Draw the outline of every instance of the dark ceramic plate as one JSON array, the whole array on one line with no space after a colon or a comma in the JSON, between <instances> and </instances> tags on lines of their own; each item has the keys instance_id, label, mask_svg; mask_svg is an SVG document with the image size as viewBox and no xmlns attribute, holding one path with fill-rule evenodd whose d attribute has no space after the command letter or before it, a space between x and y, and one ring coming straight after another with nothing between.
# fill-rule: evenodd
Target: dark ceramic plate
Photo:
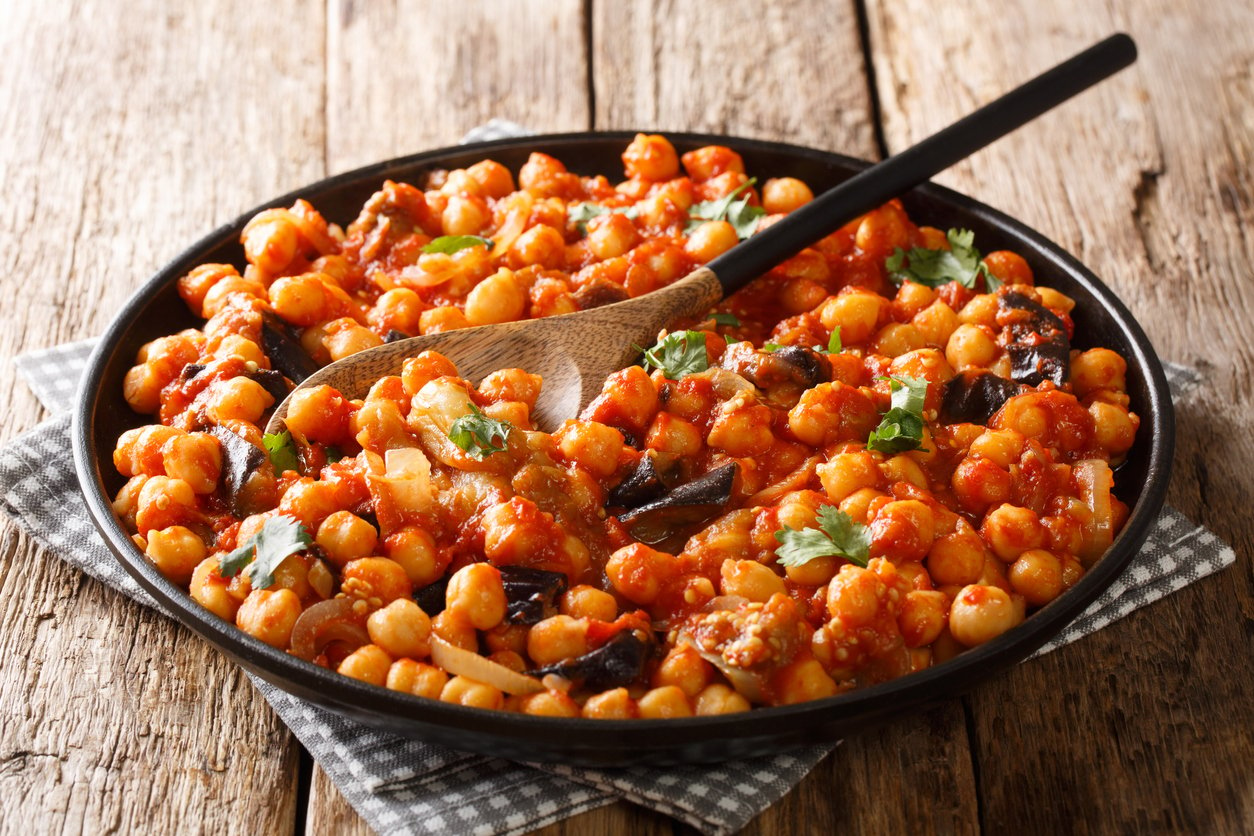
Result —
<instances>
[{"instance_id":1,"label":"dark ceramic plate","mask_svg":"<svg viewBox=\"0 0 1254 836\"><path fill-rule=\"evenodd\" d=\"M1004 214L948 189L927 185L904 197L911 218L937 226L971 228L982 250L1011 249L1023 255L1041 281L1076 299L1077 347L1108 346L1126 357L1132 409L1143 418L1137 441L1117 476L1117 493L1132 508L1129 521L1109 551L1077 585L1011 631L948 662L893 681L827 699L737 715L659 721L596 721L546 718L480 710L431 701L360 683L269 647L209 613L163 577L135 547L111 509L110 499L124 482L111 465L111 452L122 431L148 422L130 410L122 397L122 380L142 343L198 324L176 293L176 279L204 261L245 264L238 234L259 209L289 205L298 197L306 198L330 220L346 224L385 178L419 183L428 169L462 167L489 156L516 171L533 149L551 153L578 174L621 173L620 155L634 132L526 137L438 150L377 164L330 178L267 203L206 236L155 275L129 301L106 332L91 360L74 418L74 450L77 473L96 524L127 571L178 618L248 670L294 694L375 727L461 749L510 758L601 765L714 761L776 752L785 747L834 739L964 690L1024 658L1062 630L1119 575L1144 540L1165 498L1174 438L1174 418L1164 373L1151 345L1127 308L1085 267L1053 243ZM761 177L789 175L803 179L818 192L848 178L867 164L844 156L789 145L716 136L670 134L680 152L712 143L729 145L743 155L747 170Z\"/></svg>"}]
</instances>

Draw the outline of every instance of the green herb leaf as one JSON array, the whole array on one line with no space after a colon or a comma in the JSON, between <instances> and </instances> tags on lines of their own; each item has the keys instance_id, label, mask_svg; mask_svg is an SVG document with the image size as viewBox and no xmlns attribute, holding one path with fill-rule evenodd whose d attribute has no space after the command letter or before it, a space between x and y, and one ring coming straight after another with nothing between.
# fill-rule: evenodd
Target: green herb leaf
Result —
<instances>
[{"instance_id":1,"label":"green herb leaf","mask_svg":"<svg viewBox=\"0 0 1254 836\"><path fill-rule=\"evenodd\" d=\"M263 435L262 441L276 473L280 475L287 470L299 471L298 457L293 439L289 431L284 430L283 432Z\"/></svg>"},{"instance_id":2,"label":"green herb leaf","mask_svg":"<svg viewBox=\"0 0 1254 836\"><path fill-rule=\"evenodd\" d=\"M771 342L767 342L762 345L761 350L766 353L773 353L779 350L782 346L779 344Z\"/></svg>"},{"instance_id":3,"label":"green herb leaf","mask_svg":"<svg viewBox=\"0 0 1254 836\"><path fill-rule=\"evenodd\" d=\"M933 288L937 288L955 280L968 289L975 289L977 278L983 275L987 281L992 278L981 258L979 251L973 246L974 234L971 230L951 229L945 234L951 249L932 249L915 247L907 251L897 247L884 263L892 281L899 286L907 280Z\"/></svg>"},{"instance_id":4,"label":"green herb leaf","mask_svg":"<svg viewBox=\"0 0 1254 836\"><path fill-rule=\"evenodd\" d=\"M252 586L258 589L266 589L274 584L274 571L289 556L309 548L313 541L307 529L293 518L283 515L278 515L267 518L261 530L238 548L220 557L219 570L222 577L234 577L242 570L246 571Z\"/></svg>"},{"instance_id":5,"label":"green herb leaf","mask_svg":"<svg viewBox=\"0 0 1254 836\"><path fill-rule=\"evenodd\" d=\"M855 522L846 514L834 506L824 504L815 516L819 527L794 530L787 526L775 532L774 536L781 544L776 551L778 564L788 567L800 566L816 558L827 556L839 557L862 567L867 567L871 537L869 527Z\"/></svg>"},{"instance_id":6,"label":"green herb leaf","mask_svg":"<svg viewBox=\"0 0 1254 836\"><path fill-rule=\"evenodd\" d=\"M713 320L717 325L731 327L740 327L742 323L734 314L727 312L717 312L708 317Z\"/></svg>"},{"instance_id":7,"label":"green herb leaf","mask_svg":"<svg viewBox=\"0 0 1254 836\"><path fill-rule=\"evenodd\" d=\"M756 183L756 178L750 178L730 193L717 200L700 202L689 209L690 219L685 229L685 234L690 234L702 224L708 221L726 220L734 227L740 239L748 238L755 231L758 220L767 213L761 207L749 205L750 196L746 195L738 201L736 197Z\"/></svg>"},{"instance_id":8,"label":"green herb leaf","mask_svg":"<svg viewBox=\"0 0 1254 836\"><path fill-rule=\"evenodd\" d=\"M832 354L840 354L843 350L843 346L841 338L841 330L840 326L835 326L830 336L827 348L827 353Z\"/></svg>"},{"instance_id":9,"label":"green herb leaf","mask_svg":"<svg viewBox=\"0 0 1254 836\"><path fill-rule=\"evenodd\" d=\"M484 460L491 454L504 451L509 434L513 427L507 422L489 418L472 403L470 407L471 412L456 419L449 428L448 435L451 441L475 459ZM494 441L500 439L499 445Z\"/></svg>"},{"instance_id":10,"label":"green herb leaf","mask_svg":"<svg viewBox=\"0 0 1254 836\"><path fill-rule=\"evenodd\" d=\"M336 463L344 458L344 454L339 447L332 445L328 445L325 449L325 455L328 464Z\"/></svg>"},{"instance_id":11,"label":"green herb leaf","mask_svg":"<svg viewBox=\"0 0 1254 836\"><path fill-rule=\"evenodd\" d=\"M451 254L466 248L477 246L483 246L489 248L493 247L493 240L484 237L471 235L456 235L454 236L441 236L434 239L422 248L422 253L440 253Z\"/></svg>"},{"instance_id":12,"label":"green herb leaf","mask_svg":"<svg viewBox=\"0 0 1254 836\"><path fill-rule=\"evenodd\" d=\"M878 426L868 436L867 448L891 455L921 448L924 424L922 415L927 391L927 381L902 376L889 378L891 394L891 405Z\"/></svg>"},{"instance_id":13,"label":"green herb leaf","mask_svg":"<svg viewBox=\"0 0 1254 836\"><path fill-rule=\"evenodd\" d=\"M587 223L593 218L601 215L612 214L622 214L630 219L638 218L638 210L637 206L609 208L590 202L584 202L568 208L567 219L575 224L581 235L587 235Z\"/></svg>"},{"instance_id":14,"label":"green herb leaf","mask_svg":"<svg viewBox=\"0 0 1254 836\"><path fill-rule=\"evenodd\" d=\"M680 330L669 334L651 348L646 350L635 347L643 352L643 361L646 369L653 368L660 369L668 379L677 380L688 374L700 373L708 369L708 356L706 350L706 340L704 332Z\"/></svg>"}]
</instances>

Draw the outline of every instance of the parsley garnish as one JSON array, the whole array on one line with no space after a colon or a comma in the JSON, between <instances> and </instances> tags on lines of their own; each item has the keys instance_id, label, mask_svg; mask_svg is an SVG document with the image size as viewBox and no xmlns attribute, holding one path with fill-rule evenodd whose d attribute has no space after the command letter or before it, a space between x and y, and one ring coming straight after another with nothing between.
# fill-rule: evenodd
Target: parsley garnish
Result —
<instances>
[{"instance_id":1,"label":"parsley garnish","mask_svg":"<svg viewBox=\"0 0 1254 836\"><path fill-rule=\"evenodd\" d=\"M253 588L266 589L275 583L273 572L289 556L309 548L313 541L308 531L301 523L286 515L276 515L266 519L262 529L234 551L224 554L219 559L219 570L222 577L232 578L244 569Z\"/></svg>"},{"instance_id":2,"label":"parsley garnish","mask_svg":"<svg viewBox=\"0 0 1254 836\"><path fill-rule=\"evenodd\" d=\"M761 351L765 353L773 353L779 350L782 346L779 344L772 342L766 342L761 346Z\"/></svg>"},{"instance_id":3,"label":"parsley garnish","mask_svg":"<svg viewBox=\"0 0 1254 836\"><path fill-rule=\"evenodd\" d=\"M889 378L891 394L891 407L884 415L879 425L869 434L867 448L891 455L920 448L922 442L924 423L922 416L927 390L928 381L903 376Z\"/></svg>"},{"instance_id":4,"label":"parsley garnish","mask_svg":"<svg viewBox=\"0 0 1254 836\"><path fill-rule=\"evenodd\" d=\"M984 276L990 293L994 290L993 284L996 280L989 272L978 251L973 245L974 234L971 230L951 229L945 234L951 249L932 249L915 247L908 251L896 247L894 253L884 263L891 279L898 287L905 279L934 289L955 280L968 289L975 289L977 277Z\"/></svg>"},{"instance_id":5,"label":"parsley garnish","mask_svg":"<svg viewBox=\"0 0 1254 836\"><path fill-rule=\"evenodd\" d=\"M513 426L507 422L489 418L472 403L469 404L471 412L454 420L448 431L448 438L474 459L483 460L494 453L506 450L505 443ZM499 445L494 442L497 438L501 439Z\"/></svg>"},{"instance_id":6,"label":"parsley garnish","mask_svg":"<svg viewBox=\"0 0 1254 836\"><path fill-rule=\"evenodd\" d=\"M787 526L775 532L774 536L781 544L776 550L777 562L786 567L800 566L816 558L828 556L841 557L861 567L867 567L871 537L868 526L855 522L846 514L834 506L826 505L819 509L816 517L819 527L794 530Z\"/></svg>"},{"instance_id":7,"label":"parsley garnish","mask_svg":"<svg viewBox=\"0 0 1254 836\"><path fill-rule=\"evenodd\" d=\"M441 236L434 239L422 248L422 253L440 253L451 254L466 248L477 246L483 246L489 248L493 247L493 240L484 237L471 235L456 235L454 236Z\"/></svg>"},{"instance_id":8,"label":"parsley garnish","mask_svg":"<svg viewBox=\"0 0 1254 836\"><path fill-rule=\"evenodd\" d=\"M299 471L298 459L293 439L289 431L285 430L282 432L263 435L262 441L277 475L289 470Z\"/></svg>"},{"instance_id":9,"label":"parsley garnish","mask_svg":"<svg viewBox=\"0 0 1254 836\"><path fill-rule=\"evenodd\" d=\"M699 331L680 330L669 334L648 350L632 346L643 353L643 362L646 369L651 367L661 370L668 379L677 380L686 375L704 372L709 368L705 334Z\"/></svg>"},{"instance_id":10,"label":"parsley garnish","mask_svg":"<svg viewBox=\"0 0 1254 836\"><path fill-rule=\"evenodd\" d=\"M584 202L568 208L568 220L575 224L581 235L587 235L587 223L593 218L601 215L612 214L622 214L630 219L634 219L639 215L637 206L609 208L590 202Z\"/></svg>"},{"instance_id":11,"label":"parsley garnish","mask_svg":"<svg viewBox=\"0 0 1254 836\"><path fill-rule=\"evenodd\" d=\"M829 339L827 349L827 353L832 354L840 354L843 350L843 346L841 338L841 330L840 326L836 326L833 330Z\"/></svg>"},{"instance_id":12,"label":"parsley garnish","mask_svg":"<svg viewBox=\"0 0 1254 836\"><path fill-rule=\"evenodd\" d=\"M689 211L690 219L684 233L689 234L706 221L726 220L734 227L740 239L748 238L755 231L758 220L766 214L764 209L749 204L750 196L746 194L742 199L736 200L737 196L749 188L756 182L756 178L750 178L726 196L714 201L704 201L693 206Z\"/></svg>"},{"instance_id":13,"label":"parsley garnish","mask_svg":"<svg viewBox=\"0 0 1254 836\"><path fill-rule=\"evenodd\" d=\"M731 327L741 327L741 321L734 314L726 312L718 312L712 314L709 318L714 321L717 325Z\"/></svg>"}]
</instances>

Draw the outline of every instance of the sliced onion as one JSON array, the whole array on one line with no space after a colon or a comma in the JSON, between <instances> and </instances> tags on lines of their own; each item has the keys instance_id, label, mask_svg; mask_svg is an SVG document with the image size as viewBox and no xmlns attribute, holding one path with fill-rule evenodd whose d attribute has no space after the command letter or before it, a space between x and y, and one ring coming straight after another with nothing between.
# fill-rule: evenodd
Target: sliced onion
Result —
<instances>
[{"instance_id":1,"label":"sliced onion","mask_svg":"<svg viewBox=\"0 0 1254 836\"><path fill-rule=\"evenodd\" d=\"M1079 556L1086 566L1099 557L1109 548L1113 540L1115 526L1111 498L1111 491L1113 487L1113 475L1108 464L1103 460L1092 459L1078 462L1073 467L1073 477L1080 490L1081 497L1092 513L1092 520L1085 528L1085 538Z\"/></svg>"},{"instance_id":2,"label":"sliced onion","mask_svg":"<svg viewBox=\"0 0 1254 836\"><path fill-rule=\"evenodd\" d=\"M294 624L290 646L292 654L308 661L313 661L322 651L325 646L333 641L343 641L355 649L369 643L370 639L361 622L361 617L353 610L353 602L347 598L336 598L317 603L304 610Z\"/></svg>"},{"instance_id":3,"label":"sliced onion","mask_svg":"<svg viewBox=\"0 0 1254 836\"><path fill-rule=\"evenodd\" d=\"M494 687L506 693L520 695L539 693L545 690L544 685L537 679L523 675L489 659L451 644L435 636L431 636L431 659L449 674L466 677L477 682Z\"/></svg>"},{"instance_id":4,"label":"sliced onion","mask_svg":"<svg viewBox=\"0 0 1254 836\"><path fill-rule=\"evenodd\" d=\"M762 689L760 677L752 673L731 664L720 654L703 650L697 642L686 630L682 630L678 637L679 642L690 646L705 660L721 672L728 680L735 690L751 702L761 704L766 702ZM733 600L746 600L733 596L721 596L712 600L710 604L722 600L725 604ZM733 609L733 606L707 607L711 609Z\"/></svg>"},{"instance_id":5,"label":"sliced onion","mask_svg":"<svg viewBox=\"0 0 1254 836\"><path fill-rule=\"evenodd\" d=\"M754 392L755 388L753 384L740 375L720 367L713 367L702 373L709 378L715 393L721 400L728 400L741 391Z\"/></svg>"},{"instance_id":6,"label":"sliced onion","mask_svg":"<svg viewBox=\"0 0 1254 836\"><path fill-rule=\"evenodd\" d=\"M431 469L430 462L422 451L416 448L396 448L385 451L385 476L373 478L385 485L391 496L392 501L402 510L426 510L435 501L430 479Z\"/></svg>"}]
</instances>

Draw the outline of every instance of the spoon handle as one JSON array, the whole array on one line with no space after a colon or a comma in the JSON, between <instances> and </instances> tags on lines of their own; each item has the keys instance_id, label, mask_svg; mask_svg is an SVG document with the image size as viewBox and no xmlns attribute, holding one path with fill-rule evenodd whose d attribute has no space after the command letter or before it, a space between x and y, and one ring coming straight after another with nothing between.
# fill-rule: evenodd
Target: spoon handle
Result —
<instances>
[{"instance_id":1,"label":"spoon handle","mask_svg":"<svg viewBox=\"0 0 1254 836\"><path fill-rule=\"evenodd\" d=\"M787 222L774 224L711 261L707 266L717 275L727 296L758 276L857 217L868 212L926 180L1134 62L1137 54L1135 42L1122 32L1109 37L1011 91L915 145L863 171L788 215Z\"/></svg>"}]
</instances>

